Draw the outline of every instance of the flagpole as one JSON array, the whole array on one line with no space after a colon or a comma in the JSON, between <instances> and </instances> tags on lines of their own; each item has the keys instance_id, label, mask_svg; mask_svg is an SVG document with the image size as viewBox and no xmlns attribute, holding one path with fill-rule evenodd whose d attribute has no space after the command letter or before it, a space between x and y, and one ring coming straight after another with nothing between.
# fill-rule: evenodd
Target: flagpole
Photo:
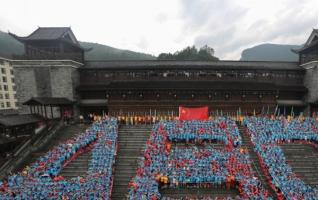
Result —
<instances>
[{"instance_id":1,"label":"flagpole","mask_svg":"<svg viewBox=\"0 0 318 200\"><path fill-rule=\"evenodd\" d=\"M275 117L278 110L278 103L275 108L274 115Z\"/></svg>"}]
</instances>

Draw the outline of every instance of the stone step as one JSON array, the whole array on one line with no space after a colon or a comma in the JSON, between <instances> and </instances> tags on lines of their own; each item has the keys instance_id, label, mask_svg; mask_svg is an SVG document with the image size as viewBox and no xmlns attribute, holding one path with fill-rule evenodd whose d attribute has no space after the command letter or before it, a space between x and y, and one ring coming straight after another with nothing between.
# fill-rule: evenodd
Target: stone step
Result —
<instances>
[{"instance_id":1,"label":"stone step","mask_svg":"<svg viewBox=\"0 0 318 200\"><path fill-rule=\"evenodd\" d=\"M254 148L251 143L250 140L250 138L246 132L245 134L245 129L241 126L237 126L239 127L239 131L242 138L242 147L247 148L248 150L249 156L252 163L251 163L253 171L255 172L255 174L261 182L264 188L268 190L271 196L275 199L276 196L275 193L270 187L266 179L266 177L262 170L261 169L259 160L257 155L254 150Z\"/></svg>"},{"instance_id":2,"label":"stone step","mask_svg":"<svg viewBox=\"0 0 318 200\"><path fill-rule=\"evenodd\" d=\"M133 140L127 140L119 138L121 139L119 143L118 141L118 144L131 143L137 143L144 144L145 141L148 141L143 138L140 140L135 139Z\"/></svg>"},{"instance_id":3,"label":"stone step","mask_svg":"<svg viewBox=\"0 0 318 200\"><path fill-rule=\"evenodd\" d=\"M229 189L229 190L219 187L213 187L211 188L171 188L161 189L160 192L162 196L162 198L177 198L177 199L185 197L190 197L197 198L208 197L212 198L221 197L230 197L234 198L235 197L239 194L238 190L234 189Z\"/></svg>"},{"instance_id":4,"label":"stone step","mask_svg":"<svg viewBox=\"0 0 318 200\"><path fill-rule=\"evenodd\" d=\"M88 168L85 166L79 165L81 166L75 165L77 166L74 165L70 166L72 165L68 166L66 166L68 167L63 170L70 170L68 171L73 170L83 170Z\"/></svg>"},{"instance_id":5,"label":"stone step","mask_svg":"<svg viewBox=\"0 0 318 200\"><path fill-rule=\"evenodd\" d=\"M120 133L136 132L142 133L143 134L148 131L150 134L151 130L152 129L137 129L131 128L133 129L119 129L121 130Z\"/></svg>"},{"instance_id":6,"label":"stone step","mask_svg":"<svg viewBox=\"0 0 318 200\"><path fill-rule=\"evenodd\" d=\"M140 161L141 156L144 150L146 142L149 139L151 131L151 125L141 127L135 126L126 126L124 125L120 127L119 132L118 142L119 146L118 153L116 157L115 166L114 178L112 198L114 200L121 199L119 200L125 199L128 194L128 185L130 181L136 174L136 170Z\"/></svg>"},{"instance_id":7,"label":"stone step","mask_svg":"<svg viewBox=\"0 0 318 200\"><path fill-rule=\"evenodd\" d=\"M134 155L142 156L140 155L142 155L142 151L141 150L127 149L122 149L118 151L118 154Z\"/></svg>"},{"instance_id":8,"label":"stone step","mask_svg":"<svg viewBox=\"0 0 318 200\"><path fill-rule=\"evenodd\" d=\"M119 135L123 135L128 134L126 135L134 134L145 135L149 135L151 134L151 130L128 130L124 131L126 130L121 130L119 134Z\"/></svg>"},{"instance_id":9,"label":"stone step","mask_svg":"<svg viewBox=\"0 0 318 200\"><path fill-rule=\"evenodd\" d=\"M89 151L81 154L67 165L67 166L63 168L60 174L63 176L67 179L68 179L80 176L82 177L87 175L87 173L91 159L92 154L91 151Z\"/></svg>"},{"instance_id":10,"label":"stone step","mask_svg":"<svg viewBox=\"0 0 318 200\"><path fill-rule=\"evenodd\" d=\"M118 138L120 138L124 140L129 138L130 139L138 140L142 139L147 140L148 138L149 140L150 134L142 134L134 133L131 133L127 134L120 134L119 133Z\"/></svg>"},{"instance_id":11,"label":"stone step","mask_svg":"<svg viewBox=\"0 0 318 200\"><path fill-rule=\"evenodd\" d=\"M117 150L126 149L131 149L140 150L144 150L145 144L146 146L146 141L143 142L145 143L135 143L135 146L134 143L125 144L125 143L119 145L119 147L123 147Z\"/></svg>"},{"instance_id":12,"label":"stone step","mask_svg":"<svg viewBox=\"0 0 318 200\"><path fill-rule=\"evenodd\" d=\"M73 124L75 125L70 125L64 126L58 131L57 131L53 137L46 145L30 155L17 169L16 172L21 171L25 166L29 165L29 166L34 162L40 157L45 155L46 153L57 145L69 139L74 137L79 134L85 131L88 127L88 125L78 124Z\"/></svg>"},{"instance_id":13,"label":"stone step","mask_svg":"<svg viewBox=\"0 0 318 200\"><path fill-rule=\"evenodd\" d=\"M151 130L152 129L145 129L139 128L141 129L130 128L132 129L120 129L120 133L134 132L138 132L144 134L145 132L149 132L150 134Z\"/></svg>"},{"instance_id":14,"label":"stone step","mask_svg":"<svg viewBox=\"0 0 318 200\"><path fill-rule=\"evenodd\" d=\"M120 173L115 174L115 178L117 176L123 176L131 174L135 174L136 171L137 165L136 168L133 170L126 169L124 168L125 169L121 168L120 168L116 170L122 172L119 174Z\"/></svg>"},{"instance_id":15,"label":"stone step","mask_svg":"<svg viewBox=\"0 0 318 200\"><path fill-rule=\"evenodd\" d=\"M285 158L286 156L286 161L288 164L292 169L295 174L307 184L312 186L317 187L318 179L318 149L313 147L312 145L299 144L295 143L290 143L288 144L284 144L280 145L284 152Z\"/></svg>"}]
</instances>

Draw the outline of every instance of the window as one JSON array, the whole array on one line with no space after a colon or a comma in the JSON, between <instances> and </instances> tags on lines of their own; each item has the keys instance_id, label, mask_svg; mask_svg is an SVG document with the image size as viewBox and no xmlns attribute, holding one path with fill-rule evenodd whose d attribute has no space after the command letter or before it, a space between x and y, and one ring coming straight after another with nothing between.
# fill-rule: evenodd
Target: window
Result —
<instances>
[{"instance_id":1,"label":"window","mask_svg":"<svg viewBox=\"0 0 318 200\"><path fill-rule=\"evenodd\" d=\"M7 82L7 77L3 76L2 79L3 82Z\"/></svg>"},{"instance_id":2,"label":"window","mask_svg":"<svg viewBox=\"0 0 318 200\"><path fill-rule=\"evenodd\" d=\"M1 68L1 73L4 74L5 74L5 68Z\"/></svg>"},{"instance_id":3,"label":"window","mask_svg":"<svg viewBox=\"0 0 318 200\"><path fill-rule=\"evenodd\" d=\"M11 82L14 83L15 83L15 79L13 78L11 78Z\"/></svg>"},{"instance_id":4,"label":"window","mask_svg":"<svg viewBox=\"0 0 318 200\"><path fill-rule=\"evenodd\" d=\"M6 102L6 106L8 107L12 107L11 106L10 102Z\"/></svg>"},{"instance_id":5,"label":"window","mask_svg":"<svg viewBox=\"0 0 318 200\"><path fill-rule=\"evenodd\" d=\"M8 93L5 94L5 99L9 99L9 97L10 97Z\"/></svg>"},{"instance_id":6,"label":"window","mask_svg":"<svg viewBox=\"0 0 318 200\"><path fill-rule=\"evenodd\" d=\"M2 90L2 85L0 85L0 90Z\"/></svg>"},{"instance_id":7,"label":"window","mask_svg":"<svg viewBox=\"0 0 318 200\"><path fill-rule=\"evenodd\" d=\"M8 85L3 85L4 91L8 91Z\"/></svg>"},{"instance_id":8,"label":"window","mask_svg":"<svg viewBox=\"0 0 318 200\"><path fill-rule=\"evenodd\" d=\"M0 99L3 99L3 94L0 94Z\"/></svg>"},{"instance_id":9,"label":"window","mask_svg":"<svg viewBox=\"0 0 318 200\"><path fill-rule=\"evenodd\" d=\"M3 102L1 104L1 108L4 108L5 106Z\"/></svg>"},{"instance_id":10,"label":"window","mask_svg":"<svg viewBox=\"0 0 318 200\"><path fill-rule=\"evenodd\" d=\"M10 74L13 75L13 71L14 70L10 69Z\"/></svg>"}]
</instances>

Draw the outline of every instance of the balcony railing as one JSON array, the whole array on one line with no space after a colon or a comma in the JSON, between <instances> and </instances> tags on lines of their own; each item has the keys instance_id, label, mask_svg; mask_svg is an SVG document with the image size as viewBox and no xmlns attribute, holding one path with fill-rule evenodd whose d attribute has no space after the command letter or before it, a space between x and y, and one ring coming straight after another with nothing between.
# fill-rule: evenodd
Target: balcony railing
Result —
<instances>
[{"instance_id":1,"label":"balcony railing","mask_svg":"<svg viewBox=\"0 0 318 200\"><path fill-rule=\"evenodd\" d=\"M41 53L41 54L23 55L13 55L13 59L24 60L66 60L64 59L76 61L82 63L83 63L83 58L81 53Z\"/></svg>"},{"instance_id":2,"label":"balcony railing","mask_svg":"<svg viewBox=\"0 0 318 200\"><path fill-rule=\"evenodd\" d=\"M120 71L105 72L101 71L95 72L82 71L81 74L81 81L87 84L102 84L107 83L111 81L189 81L224 81L247 82L256 82L273 83L285 85L303 85L303 74L300 72L284 72L280 73L276 72L264 73L257 73L244 71L240 72L222 71L223 72L208 71L204 72L196 71L189 72L181 71L171 73L163 72L152 72L146 71L140 72L118 72Z\"/></svg>"}]
</instances>

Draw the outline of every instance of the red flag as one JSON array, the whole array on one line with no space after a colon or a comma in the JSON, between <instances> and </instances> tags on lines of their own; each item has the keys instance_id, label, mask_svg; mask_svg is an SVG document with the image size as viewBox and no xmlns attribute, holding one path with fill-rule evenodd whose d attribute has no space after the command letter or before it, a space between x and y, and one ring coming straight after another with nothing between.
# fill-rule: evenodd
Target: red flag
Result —
<instances>
[{"instance_id":1,"label":"red flag","mask_svg":"<svg viewBox=\"0 0 318 200\"><path fill-rule=\"evenodd\" d=\"M190 108L179 106L179 120L207 120L208 118L208 106L201 107L197 108Z\"/></svg>"}]
</instances>

